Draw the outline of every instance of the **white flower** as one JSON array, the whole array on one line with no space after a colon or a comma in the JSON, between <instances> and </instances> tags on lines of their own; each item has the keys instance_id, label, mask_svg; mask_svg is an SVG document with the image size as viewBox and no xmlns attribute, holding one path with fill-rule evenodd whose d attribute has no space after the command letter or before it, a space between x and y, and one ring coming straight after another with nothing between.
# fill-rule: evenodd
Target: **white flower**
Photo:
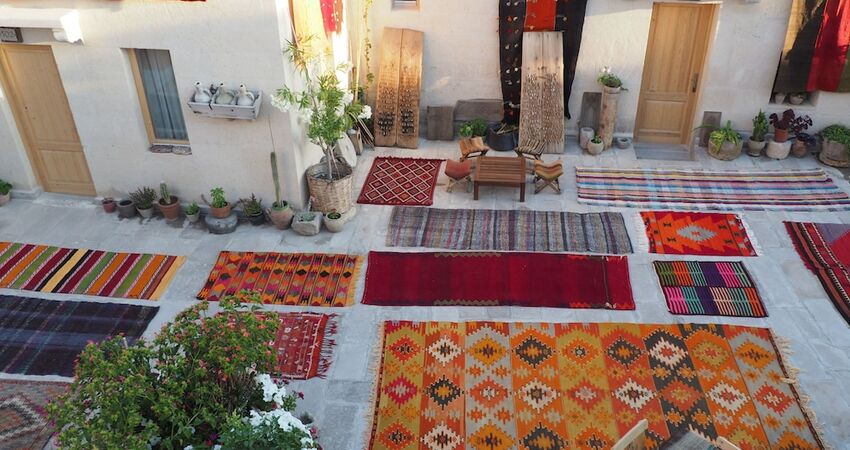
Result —
<instances>
[{"instance_id":1,"label":"white flower","mask_svg":"<svg viewBox=\"0 0 850 450\"><path fill-rule=\"evenodd\" d=\"M279 96L274 94L270 94L270 101L272 106L284 112L289 111L291 105L289 103Z\"/></svg>"},{"instance_id":2,"label":"white flower","mask_svg":"<svg viewBox=\"0 0 850 450\"><path fill-rule=\"evenodd\" d=\"M612 72L612 68L609 66L604 66L601 71L602 74L611 74Z\"/></svg>"},{"instance_id":3,"label":"white flower","mask_svg":"<svg viewBox=\"0 0 850 450\"><path fill-rule=\"evenodd\" d=\"M346 90L343 95L342 100L343 105L348 105L353 101L354 97L352 93Z\"/></svg>"},{"instance_id":4,"label":"white flower","mask_svg":"<svg viewBox=\"0 0 850 450\"><path fill-rule=\"evenodd\" d=\"M370 106L368 105L363 105L363 109L361 113L358 116L359 119L369 119L372 115L372 111Z\"/></svg>"}]
</instances>

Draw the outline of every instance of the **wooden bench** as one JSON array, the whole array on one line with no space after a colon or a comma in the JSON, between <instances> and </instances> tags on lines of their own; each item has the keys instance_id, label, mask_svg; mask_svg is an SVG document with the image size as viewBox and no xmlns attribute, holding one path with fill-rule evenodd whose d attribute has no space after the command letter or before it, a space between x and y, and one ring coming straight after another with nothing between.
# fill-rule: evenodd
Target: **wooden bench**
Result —
<instances>
[{"instance_id":1,"label":"wooden bench","mask_svg":"<svg viewBox=\"0 0 850 450\"><path fill-rule=\"evenodd\" d=\"M526 171L526 159L522 157L489 157L483 156L478 158L478 163L474 179L474 199L479 200L479 186L498 186L519 187L520 191L520 201L524 203L525 197Z\"/></svg>"}]
</instances>

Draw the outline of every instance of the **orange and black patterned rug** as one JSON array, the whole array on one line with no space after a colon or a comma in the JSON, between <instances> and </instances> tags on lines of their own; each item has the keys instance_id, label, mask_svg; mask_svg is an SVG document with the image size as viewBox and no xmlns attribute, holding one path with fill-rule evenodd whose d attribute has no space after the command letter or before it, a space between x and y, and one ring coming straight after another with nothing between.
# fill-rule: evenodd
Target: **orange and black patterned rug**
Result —
<instances>
[{"instance_id":1,"label":"orange and black patterned rug","mask_svg":"<svg viewBox=\"0 0 850 450\"><path fill-rule=\"evenodd\" d=\"M263 252L238 252L222 251L204 286L196 297L202 300L217 301L223 296L236 294L243 290L259 292L263 303L305 306L347 306L353 303L356 290L356 284L363 260L362 256L339 254L286 253Z\"/></svg>"},{"instance_id":2,"label":"orange and black patterned rug","mask_svg":"<svg viewBox=\"0 0 850 450\"><path fill-rule=\"evenodd\" d=\"M645 228L650 253L689 255L725 256L757 256L756 251L741 219L736 214L719 213L658 211L645 211L640 213L641 221ZM646 245L645 239L639 238L638 243Z\"/></svg>"},{"instance_id":3,"label":"orange and black patterned rug","mask_svg":"<svg viewBox=\"0 0 850 450\"><path fill-rule=\"evenodd\" d=\"M605 323L594 324L498 323L493 322L385 322L370 448L394 450L423 448L493 450L608 449L640 419L649 420L648 447L653 448L690 429L712 440L722 435L743 449L783 448L800 450L824 448L769 329L734 326L683 324L659 325Z\"/></svg>"},{"instance_id":4,"label":"orange and black patterned rug","mask_svg":"<svg viewBox=\"0 0 850 450\"><path fill-rule=\"evenodd\" d=\"M442 160L438 159L383 157L376 157L360 193L357 202L363 204L427 206L433 204L433 195L436 185Z\"/></svg>"}]
</instances>

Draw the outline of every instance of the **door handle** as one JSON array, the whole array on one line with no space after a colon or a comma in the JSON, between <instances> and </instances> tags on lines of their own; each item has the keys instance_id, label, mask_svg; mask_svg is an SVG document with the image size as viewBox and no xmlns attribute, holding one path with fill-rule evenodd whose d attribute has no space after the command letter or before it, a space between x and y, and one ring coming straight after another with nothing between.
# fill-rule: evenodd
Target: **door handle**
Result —
<instances>
[{"instance_id":1,"label":"door handle","mask_svg":"<svg viewBox=\"0 0 850 450\"><path fill-rule=\"evenodd\" d=\"M691 86L692 93L696 93L697 91L698 84L699 78L699 73L695 73L692 77L692 81Z\"/></svg>"}]
</instances>

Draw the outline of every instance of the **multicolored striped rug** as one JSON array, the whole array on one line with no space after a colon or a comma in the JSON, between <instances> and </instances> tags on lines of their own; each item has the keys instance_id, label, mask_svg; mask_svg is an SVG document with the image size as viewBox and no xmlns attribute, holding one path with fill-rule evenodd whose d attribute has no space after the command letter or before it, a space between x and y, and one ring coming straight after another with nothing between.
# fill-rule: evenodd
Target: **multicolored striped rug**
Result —
<instances>
[{"instance_id":1,"label":"multicolored striped rug","mask_svg":"<svg viewBox=\"0 0 850 450\"><path fill-rule=\"evenodd\" d=\"M289 379L305 380L314 377L324 378L330 366L332 357L332 349L336 342L331 337L337 333L336 315L332 315L308 312L301 313L280 313L280 324L277 332L274 346L277 353L279 375L284 378Z\"/></svg>"},{"instance_id":2,"label":"multicolored striped rug","mask_svg":"<svg viewBox=\"0 0 850 450\"><path fill-rule=\"evenodd\" d=\"M76 358L89 342L98 342L112 336L124 335L131 343L141 336L159 308L135 305L73 301L57 301L25 297L0 296L0 372L33 375L51 375L72 376Z\"/></svg>"},{"instance_id":3,"label":"multicolored striped rug","mask_svg":"<svg viewBox=\"0 0 850 450\"><path fill-rule=\"evenodd\" d=\"M672 438L690 430L713 441L721 435L743 449L821 449L825 446L795 384L793 369L786 366L769 329L710 324L518 323L476 322L384 322L375 412L369 449L562 449L591 450L608 449L640 419L647 419L646 448L657 449Z\"/></svg>"},{"instance_id":4,"label":"multicolored striped rug","mask_svg":"<svg viewBox=\"0 0 850 450\"><path fill-rule=\"evenodd\" d=\"M70 384L61 382L32 381L0 379L0 449L15 450L42 450L55 430L48 418L46 406L68 390Z\"/></svg>"},{"instance_id":5,"label":"multicolored striped rug","mask_svg":"<svg viewBox=\"0 0 850 450\"><path fill-rule=\"evenodd\" d=\"M844 319L850 324L850 225L840 224L785 222L786 228L796 249L806 266L818 277L832 302Z\"/></svg>"},{"instance_id":6,"label":"multicolored striped rug","mask_svg":"<svg viewBox=\"0 0 850 450\"><path fill-rule=\"evenodd\" d=\"M583 203L631 207L669 208L673 206L684 209L749 210L832 211L850 210L850 196L838 188L830 177L821 169L773 171L716 171L677 169L630 169L577 167L576 171L579 201Z\"/></svg>"},{"instance_id":7,"label":"multicolored striped rug","mask_svg":"<svg viewBox=\"0 0 850 450\"><path fill-rule=\"evenodd\" d=\"M718 213L660 211L641 211L638 219L647 232L638 238L639 246L653 253L664 254L722 256L757 256L755 248L744 223L736 214Z\"/></svg>"},{"instance_id":8,"label":"multicolored striped rug","mask_svg":"<svg viewBox=\"0 0 850 450\"><path fill-rule=\"evenodd\" d=\"M184 261L186 257L151 254L110 252L101 250L77 249L31 244L0 242L0 287L50 293L76 294L109 297L158 300Z\"/></svg>"},{"instance_id":9,"label":"multicolored striped rug","mask_svg":"<svg viewBox=\"0 0 850 450\"><path fill-rule=\"evenodd\" d=\"M353 304L356 291L356 285L364 258L356 255L334 254L284 253L262 252L238 252L222 251L205 285L196 297L202 300L217 301L223 296L235 294L243 290L255 291L259 293L263 303L308 306L329 306L339 307Z\"/></svg>"},{"instance_id":10,"label":"multicolored striped rug","mask_svg":"<svg viewBox=\"0 0 850 450\"><path fill-rule=\"evenodd\" d=\"M595 253L618 254L630 253L633 251L622 214L611 212L582 214L557 211L461 209L422 208L412 207L395 207L391 216L386 241L387 246L442 248L456 250L474 250Z\"/></svg>"},{"instance_id":11,"label":"multicolored striped rug","mask_svg":"<svg viewBox=\"0 0 850 450\"><path fill-rule=\"evenodd\" d=\"M731 316L738 317L767 317L766 312L756 288L743 264L739 262L671 261L655 261L654 266L667 302L668 308L673 314Z\"/></svg>"}]
</instances>

